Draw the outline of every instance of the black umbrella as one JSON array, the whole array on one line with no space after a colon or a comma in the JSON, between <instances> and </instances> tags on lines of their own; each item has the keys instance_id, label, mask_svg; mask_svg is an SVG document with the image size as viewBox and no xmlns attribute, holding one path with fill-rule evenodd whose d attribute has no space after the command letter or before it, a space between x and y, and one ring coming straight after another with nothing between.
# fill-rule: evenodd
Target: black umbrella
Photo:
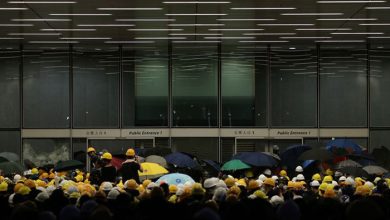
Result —
<instances>
[{"instance_id":1,"label":"black umbrella","mask_svg":"<svg viewBox=\"0 0 390 220\"><path fill-rule=\"evenodd\" d=\"M301 154L298 159L301 160L317 160L324 161L331 160L333 157L333 155L327 150L323 148L314 148L312 149L307 151Z\"/></svg>"},{"instance_id":2,"label":"black umbrella","mask_svg":"<svg viewBox=\"0 0 390 220\"><path fill-rule=\"evenodd\" d=\"M22 174L25 169L22 165L16 162L4 162L0 163L0 170L2 170L4 175L18 174Z\"/></svg>"},{"instance_id":3,"label":"black umbrella","mask_svg":"<svg viewBox=\"0 0 390 220\"><path fill-rule=\"evenodd\" d=\"M369 176L369 175L363 168L359 167L344 167L337 170L346 175L351 175L355 177L363 177L368 178Z\"/></svg>"},{"instance_id":4,"label":"black umbrella","mask_svg":"<svg viewBox=\"0 0 390 220\"><path fill-rule=\"evenodd\" d=\"M82 168L84 168L85 164L79 161L75 160L69 160L65 161L60 161L55 165L54 170L57 171L64 171L77 169Z\"/></svg>"},{"instance_id":5,"label":"black umbrella","mask_svg":"<svg viewBox=\"0 0 390 220\"><path fill-rule=\"evenodd\" d=\"M8 162L9 160L4 157L0 156L0 163L4 162Z\"/></svg>"}]
</instances>

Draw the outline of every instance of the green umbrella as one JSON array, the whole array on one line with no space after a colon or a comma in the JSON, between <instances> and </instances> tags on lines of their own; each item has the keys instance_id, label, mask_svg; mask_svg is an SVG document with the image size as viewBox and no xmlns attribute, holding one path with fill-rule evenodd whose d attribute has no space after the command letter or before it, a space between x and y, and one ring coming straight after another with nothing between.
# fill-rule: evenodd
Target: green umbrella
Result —
<instances>
[{"instance_id":1,"label":"green umbrella","mask_svg":"<svg viewBox=\"0 0 390 220\"><path fill-rule=\"evenodd\" d=\"M250 166L240 160L236 159L234 159L227 162L222 166L221 170L226 171L230 171L246 169L251 168Z\"/></svg>"},{"instance_id":2,"label":"green umbrella","mask_svg":"<svg viewBox=\"0 0 390 220\"><path fill-rule=\"evenodd\" d=\"M4 174L5 175L16 174L23 174L23 173L25 169L22 165L16 162L4 162L0 163L0 170L2 170Z\"/></svg>"},{"instance_id":3,"label":"green umbrella","mask_svg":"<svg viewBox=\"0 0 390 220\"><path fill-rule=\"evenodd\" d=\"M55 165L54 170L57 171L63 171L72 170L80 168L84 168L85 164L81 162L76 160L69 160L65 161L60 161Z\"/></svg>"}]
</instances>

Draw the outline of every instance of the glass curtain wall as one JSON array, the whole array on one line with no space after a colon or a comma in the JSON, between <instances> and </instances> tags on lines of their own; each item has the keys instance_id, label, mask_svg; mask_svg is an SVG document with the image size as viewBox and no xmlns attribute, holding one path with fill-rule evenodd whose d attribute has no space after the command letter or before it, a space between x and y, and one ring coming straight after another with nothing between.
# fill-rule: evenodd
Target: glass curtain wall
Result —
<instances>
[{"instance_id":1,"label":"glass curtain wall","mask_svg":"<svg viewBox=\"0 0 390 220\"><path fill-rule=\"evenodd\" d=\"M0 50L0 128L16 128L20 127L20 89L19 85L20 77L19 78L20 70L20 65L21 55L20 51L16 50Z\"/></svg>"},{"instance_id":2,"label":"glass curtain wall","mask_svg":"<svg viewBox=\"0 0 390 220\"><path fill-rule=\"evenodd\" d=\"M225 127L252 126L266 126L267 90L267 74L268 58L266 49L252 49L227 47L229 48L223 48L221 56L222 64L221 70L222 74L221 78L222 108L222 125Z\"/></svg>"},{"instance_id":3,"label":"glass curtain wall","mask_svg":"<svg viewBox=\"0 0 390 220\"><path fill-rule=\"evenodd\" d=\"M168 57L167 48L147 47L134 47L130 48L123 48L123 58L122 62L123 68L123 127L146 126L168 126Z\"/></svg>"},{"instance_id":4,"label":"glass curtain wall","mask_svg":"<svg viewBox=\"0 0 390 220\"><path fill-rule=\"evenodd\" d=\"M119 48L101 48L81 49L75 48L73 55L73 76L74 118L74 128L115 128L119 127L118 109L119 99L119 79L120 59Z\"/></svg>"},{"instance_id":5,"label":"glass curtain wall","mask_svg":"<svg viewBox=\"0 0 390 220\"><path fill-rule=\"evenodd\" d=\"M335 48L329 48L321 47L320 66L320 100L321 104L320 119L320 123L321 127L367 127L367 52L365 48L360 49L350 48L345 49Z\"/></svg>"},{"instance_id":6,"label":"glass curtain wall","mask_svg":"<svg viewBox=\"0 0 390 220\"><path fill-rule=\"evenodd\" d=\"M311 49L273 49L271 48L271 113L271 122L273 127L316 127L317 111L317 57L315 48Z\"/></svg>"},{"instance_id":7,"label":"glass curtain wall","mask_svg":"<svg viewBox=\"0 0 390 220\"><path fill-rule=\"evenodd\" d=\"M39 167L48 164L55 164L59 161L64 161L69 160L71 156L70 139L62 138L35 138L33 139L23 139L23 156L24 164L30 168L35 167Z\"/></svg>"},{"instance_id":8,"label":"glass curtain wall","mask_svg":"<svg viewBox=\"0 0 390 220\"><path fill-rule=\"evenodd\" d=\"M390 50L376 49L370 51L370 93L371 115L370 119L371 119L370 125L373 127L390 127L390 101L389 103L390 97Z\"/></svg>"},{"instance_id":9,"label":"glass curtain wall","mask_svg":"<svg viewBox=\"0 0 390 220\"><path fill-rule=\"evenodd\" d=\"M204 46L200 45L192 46L178 44L174 44L172 51L173 79L172 78L173 102L173 106L172 119L173 127L190 126L199 127L216 127L218 118L218 46Z\"/></svg>"},{"instance_id":10,"label":"glass curtain wall","mask_svg":"<svg viewBox=\"0 0 390 220\"><path fill-rule=\"evenodd\" d=\"M69 62L69 53L68 48L64 50L44 50L40 51L30 50L25 50L23 54L23 99L24 103L23 107L24 115L24 128L66 128L70 127L69 98L69 71L70 67Z\"/></svg>"}]
</instances>

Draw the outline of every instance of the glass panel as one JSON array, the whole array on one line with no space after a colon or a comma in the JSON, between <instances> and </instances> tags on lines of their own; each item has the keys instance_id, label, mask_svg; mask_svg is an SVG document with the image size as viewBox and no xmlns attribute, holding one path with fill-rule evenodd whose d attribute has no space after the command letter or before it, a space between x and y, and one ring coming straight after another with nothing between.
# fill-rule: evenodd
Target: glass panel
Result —
<instances>
[{"instance_id":1,"label":"glass panel","mask_svg":"<svg viewBox=\"0 0 390 220\"><path fill-rule=\"evenodd\" d=\"M138 48L124 48L123 61L123 123L124 127L141 126L168 126L168 121L167 113L168 109L168 56L167 51L151 47L149 47L137 49Z\"/></svg>"},{"instance_id":2,"label":"glass panel","mask_svg":"<svg viewBox=\"0 0 390 220\"><path fill-rule=\"evenodd\" d=\"M267 80L267 66L268 60L267 55L267 51L263 49L252 51L247 49L233 48L226 48L222 54L222 118L222 124L229 127L236 126L266 126Z\"/></svg>"},{"instance_id":3,"label":"glass panel","mask_svg":"<svg viewBox=\"0 0 390 220\"><path fill-rule=\"evenodd\" d=\"M31 165L37 167L49 164L56 164L58 161L63 160L61 161L69 160L71 155L70 143L70 139L62 138L58 138L54 139L47 138L43 139L23 139L23 157L25 165Z\"/></svg>"},{"instance_id":4,"label":"glass panel","mask_svg":"<svg viewBox=\"0 0 390 220\"><path fill-rule=\"evenodd\" d=\"M198 126L213 127L217 126L218 110L218 100L217 96L218 92L218 86L217 73L218 69L217 56L217 46L202 46L192 47L175 45L173 49L172 59L173 65L173 110L172 114L173 118L173 126Z\"/></svg>"},{"instance_id":5,"label":"glass panel","mask_svg":"<svg viewBox=\"0 0 390 220\"><path fill-rule=\"evenodd\" d=\"M279 126L286 127L290 126L295 127L316 127L317 91L317 61L316 50L310 49L305 50L301 49L292 50L288 49L284 50L279 49L271 51L271 84L272 122L272 126L278 127Z\"/></svg>"},{"instance_id":6,"label":"glass panel","mask_svg":"<svg viewBox=\"0 0 390 220\"><path fill-rule=\"evenodd\" d=\"M371 113L371 126L390 126L390 102L388 101L390 98L390 50L372 50L370 53L370 83Z\"/></svg>"},{"instance_id":7,"label":"glass panel","mask_svg":"<svg viewBox=\"0 0 390 220\"><path fill-rule=\"evenodd\" d=\"M84 163L86 163L86 155L87 143L86 145L87 139L83 138L74 138L72 139L73 145L72 144L73 150L73 159L76 160L80 161Z\"/></svg>"},{"instance_id":8,"label":"glass panel","mask_svg":"<svg viewBox=\"0 0 390 220\"><path fill-rule=\"evenodd\" d=\"M73 56L74 86L74 127L81 128L96 128L94 127L114 128L118 127L119 76L119 53L117 48L115 49L102 49L98 52L85 49L76 50Z\"/></svg>"},{"instance_id":9,"label":"glass panel","mask_svg":"<svg viewBox=\"0 0 390 220\"><path fill-rule=\"evenodd\" d=\"M69 51L47 51L38 52L30 51L25 51L23 55L24 57L23 69L24 73L23 87L24 115L24 128L67 128L70 126L69 103Z\"/></svg>"},{"instance_id":10,"label":"glass panel","mask_svg":"<svg viewBox=\"0 0 390 220\"><path fill-rule=\"evenodd\" d=\"M234 149L235 139L233 138L221 138L221 157L222 163L226 162L230 160L234 154Z\"/></svg>"},{"instance_id":11,"label":"glass panel","mask_svg":"<svg viewBox=\"0 0 390 220\"><path fill-rule=\"evenodd\" d=\"M366 49L321 49L320 68L320 81L321 109L320 122L322 127L328 127L332 126L337 127L346 127L350 126L357 127L363 127L367 126L367 79L366 68L367 60Z\"/></svg>"},{"instance_id":12,"label":"glass panel","mask_svg":"<svg viewBox=\"0 0 390 220\"><path fill-rule=\"evenodd\" d=\"M213 160L218 161L218 138L194 138L190 137L192 138L172 138L172 150L175 151L184 152L197 156L198 159L209 159Z\"/></svg>"},{"instance_id":13,"label":"glass panel","mask_svg":"<svg viewBox=\"0 0 390 220\"><path fill-rule=\"evenodd\" d=\"M12 158L5 156L8 154L2 155L4 156L8 159L10 160L17 159L16 161L19 161L20 159L20 136L20 132L18 131L0 131L0 153L9 152L13 153L15 157L16 158ZM2 156L1 153L0 156Z\"/></svg>"},{"instance_id":14,"label":"glass panel","mask_svg":"<svg viewBox=\"0 0 390 220\"><path fill-rule=\"evenodd\" d=\"M370 147L369 149L371 153L374 149L376 149L381 148L382 146L390 150L390 130L376 130L370 132Z\"/></svg>"},{"instance_id":15,"label":"glass panel","mask_svg":"<svg viewBox=\"0 0 390 220\"><path fill-rule=\"evenodd\" d=\"M10 50L6 51L0 51L0 128L16 128L20 127L20 103L19 82L19 73L20 55L20 51L13 51Z\"/></svg>"}]
</instances>

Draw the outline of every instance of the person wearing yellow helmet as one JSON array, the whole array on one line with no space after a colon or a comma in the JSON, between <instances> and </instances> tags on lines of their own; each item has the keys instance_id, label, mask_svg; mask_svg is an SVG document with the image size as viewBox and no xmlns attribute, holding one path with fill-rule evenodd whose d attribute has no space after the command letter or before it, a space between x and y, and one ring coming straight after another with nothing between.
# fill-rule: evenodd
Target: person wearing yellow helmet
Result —
<instances>
[{"instance_id":1,"label":"person wearing yellow helmet","mask_svg":"<svg viewBox=\"0 0 390 220\"><path fill-rule=\"evenodd\" d=\"M87 154L90 159L91 163L92 166L90 167L97 168L99 159L99 157L96 152L95 148L91 146L89 146L87 150Z\"/></svg>"},{"instance_id":2,"label":"person wearing yellow helmet","mask_svg":"<svg viewBox=\"0 0 390 220\"><path fill-rule=\"evenodd\" d=\"M123 162L121 167L119 170L120 175L122 176L122 180L125 181L129 180L130 179L134 179L139 185L140 181L138 171L142 172L143 170L138 160L138 158L136 154L135 153L134 149L130 148L126 151L126 161Z\"/></svg>"},{"instance_id":3,"label":"person wearing yellow helmet","mask_svg":"<svg viewBox=\"0 0 390 220\"><path fill-rule=\"evenodd\" d=\"M111 153L107 152L105 152L101 157L103 167L100 169L101 177L99 183L106 182L114 182L116 181L117 171L115 167L111 164L112 157Z\"/></svg>"}]
</instances>

